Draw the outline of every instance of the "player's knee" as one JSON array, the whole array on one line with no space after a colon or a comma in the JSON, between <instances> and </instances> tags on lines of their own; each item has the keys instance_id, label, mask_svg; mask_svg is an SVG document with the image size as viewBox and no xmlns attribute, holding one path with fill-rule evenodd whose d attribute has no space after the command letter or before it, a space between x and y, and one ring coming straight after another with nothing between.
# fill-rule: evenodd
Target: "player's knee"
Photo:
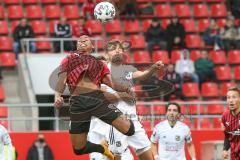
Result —
<instances>
[{"instance_id":1,"label":"player's knee","mask_svg":"<svg viewBox=\"0 0 240 160\"><path fill-rule=\"evenodd\" d=\"M130 136L134 135L135 131L135 127L131 119L130 122L130 126L128 130L125 134L125 135Z\"/></svg>"}]
</instances>

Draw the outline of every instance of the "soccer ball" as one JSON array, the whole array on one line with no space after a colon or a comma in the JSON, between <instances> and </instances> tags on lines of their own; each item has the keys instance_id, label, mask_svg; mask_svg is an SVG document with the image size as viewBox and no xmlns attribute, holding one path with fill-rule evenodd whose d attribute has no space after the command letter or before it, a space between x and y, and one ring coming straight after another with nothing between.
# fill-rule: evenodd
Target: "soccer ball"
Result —
<instances>
[{"instance_id":1,"label":"soccer ball","mask_svg":"<svg viewBox=\"0 0 240 160\"><path fill-rule=\"evenodd\" d=\"M109 2L101 2L99 3L95 6L94 13L95 18L103 23L105 23L105 22L113 20L116 14L116 11L114 5Z\"/></svg>"}]
</instances>

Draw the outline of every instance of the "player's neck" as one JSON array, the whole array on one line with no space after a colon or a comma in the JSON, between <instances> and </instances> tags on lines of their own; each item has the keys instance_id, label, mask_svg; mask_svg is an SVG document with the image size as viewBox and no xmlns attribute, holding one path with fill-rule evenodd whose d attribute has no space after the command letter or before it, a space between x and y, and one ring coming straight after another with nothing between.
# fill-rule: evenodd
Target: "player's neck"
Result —
<instances>
[{"instance_id":1,"label":"player's neck","mask_svg":"<svg viewBox=\"0 0 240 160\"><path fill-rule=\"evenodd\" d=\"M240 112L240 105L236 110L232 111L231 111L234 116L238 115Z\"/></svg>"},{"instance_id":2,"label":"player's neck","mask_svg":"<svg viewBox=\"0 0 240 160\"><path fill-rule=\"evenodd\" d=\"M168 121L169 124L172 129L175 125L177 121Z\"/></svg>"}]
</instances>

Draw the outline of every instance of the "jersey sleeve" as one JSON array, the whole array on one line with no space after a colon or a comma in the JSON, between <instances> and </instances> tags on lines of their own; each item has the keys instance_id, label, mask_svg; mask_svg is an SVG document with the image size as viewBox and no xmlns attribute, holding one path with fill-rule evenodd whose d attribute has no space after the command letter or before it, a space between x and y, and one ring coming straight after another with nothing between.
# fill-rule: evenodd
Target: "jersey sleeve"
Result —
<instances>
[{"instance_id":1,"label":"jersey sleeve","mask_svg":"<svg viewBox=\"0 0 240 160\"><path fill-rule=\"evenodd\" d=\"M157 143L159 139L159 136L157 131L157 127L154 127L154 129L150 139L152 143Z\"/></svg>"},{"instance_id":2,"label":"jersey sleeve","mask_svg":"<svg viewBox=\"0 0 240 160\"><path fill-rule=\"evenodd\" d=\"M68 57L65 57L61 62L60 67L59 74L67 71L68 69L69 60Z\"/></svg>"},{"instance_id":3,"label":"jersey sleeve","mask_svg":"<svg viewBox=\"0 0 240 160\"><path fill-rule=\"evenodd\" d=\"M110 74L110 71L107 65L105 64L104 63L103 69L101 73L101 77L102 79L105 75Z\"/></svg>"},{"instance_id":4,"label":"jersey sleeve","mask_svg":"<svg viewBox=\"0 0 240 160\"><path fill-rule=\"evenodd\" d=\"M4 145L11 145L11 139L6 129L2 127L1 126L2 137L2 141Z\"/></svg>"},{"instance_id":5,"label":"jersey sleeve","mask_svg":"<svg viewBox=\"0 0 240 160\"><path fill-rule=\"evenodd\" d=\"M188 143L192 142L192 138L190 129L188 128L190 127L187 127L186 132L185 140L187 144Z\"/></svg>"}]
</instances>

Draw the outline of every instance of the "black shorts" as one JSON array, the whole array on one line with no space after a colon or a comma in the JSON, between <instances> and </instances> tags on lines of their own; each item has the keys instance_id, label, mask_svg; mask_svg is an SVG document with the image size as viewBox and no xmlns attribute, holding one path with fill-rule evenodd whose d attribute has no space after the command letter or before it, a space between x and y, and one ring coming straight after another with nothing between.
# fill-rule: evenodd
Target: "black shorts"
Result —
<instances>
[{"instance_id":1,"label":"black shorts","mask_svg":"<svg viewBox=\"0 0 240 160\"><path fill-rule=\"evenodd\" d=\"M88 93L82 94L78 96L71 96L70 99L70 125L69 132L72 134L77 134L89 132L90 124L92 116L96 117L100 119L106 123L111 125L114 120L121 115L122 115L122 111L118 110L114 104L112 104L107 100L102 92L98 90L99 91L95 91Z\"/></svg>"}]
</instances>

